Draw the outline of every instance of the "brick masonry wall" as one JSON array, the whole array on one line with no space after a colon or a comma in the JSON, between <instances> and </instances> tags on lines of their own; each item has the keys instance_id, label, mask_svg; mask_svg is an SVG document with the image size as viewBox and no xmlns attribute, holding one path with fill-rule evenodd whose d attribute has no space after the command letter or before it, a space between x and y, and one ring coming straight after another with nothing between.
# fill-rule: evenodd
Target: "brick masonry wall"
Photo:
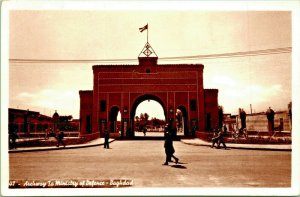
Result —
<instances>
[{"instance_id":1,"label":"brick masonry wall","mask_svg":"<svg viewBox=\"0 0 300 197\"><path fill-rule=\"evenodd\" d=\"M268 121L265 113L257 113L253 114L247 114L246 121L246 126L249 131L268 131ZM280 119L284 120L283 121L283 131L291 131L290 119L287 111L282 111L278 112L275 112L274 122L274 126L277 127L281 126L280 125ZM240 128L241 123L239 118L238 120L238 124Z\"/></svg>"}]
</instances>

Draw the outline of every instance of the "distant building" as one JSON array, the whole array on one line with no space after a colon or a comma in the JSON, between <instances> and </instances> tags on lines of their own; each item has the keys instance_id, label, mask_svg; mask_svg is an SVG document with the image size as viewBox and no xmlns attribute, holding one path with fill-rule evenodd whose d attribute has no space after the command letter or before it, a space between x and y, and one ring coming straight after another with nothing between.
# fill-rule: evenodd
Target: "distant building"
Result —
<instances>
[{"instance_id":1,"label":"distant building","mask_svg":"<svg viewBox=\"0 0 300 197\"><path fill-rule=\"evenodd\" d=\"M247 130L252 131L268 131L268 123L265 111L260 113L257 113L247 114L246 120ZM275 114L274 120L274 124L275 130L279 131L291 131L291 124L288 111L276 111ZM240 126L240 119L238 123Z\"/></svg>"},{"instance_id":2,"label":"distant building","mask_svg":"<svg viewBox=\"0 0 300 197\"><path fill-rule=\"evenodd\" d=\"M9 108L8 114L9 120L9 132L16 131L19 133L36 132L43 132L47 129L49 130L56 131L56 129L67 131L79 131L79 119L72 119L72 116L61 116L56 112L54 113L52 117L41 114L39 112L19 109Z\"/></svg>"},{"instance_id":3,"label":"distant building","mask_svg":"<svg viewBox=\"0 0 300 197\"><path fill-rule=\"evenodd\" d=\"M79 131L80 124L80 120L78 119L72 119L70 122L70 127L71 127L70 131Z\"/></svg>"},{"instance_id":4,"label":"distant building","mask_svg":"<svg viewBox=\"0 0 300 197\"><path fill-rule=\"evenodd\" d=\"M49 128L53 126L53 121L52 117L40 114L39 112L27 110L9 108L9 114L8 112L9 122L9 132L15 131L20 132L39 132Z\"/></svg>"},{"instance_id":5,"label":"distant building","mask_svg":"<svg viewBox=\"0 0 300 197\"><path fill-rule=\"evenodd\" d=\"M235 131L237 127L237 117L238 117L237 115L225 114L223 116L223 122L225 126L226 126L228 131Z\"/></svg>"},{"instance_id":6,"label":"distant building","mask_svg":"<svg viewBox=\"0 0 300 197\"><path fill-rule=\"evenodd\" d=\"M257 113L247 114L246 119L246 127L248 131L268 131L268 121L265 112L261 112ZM278 111L276 112L275 113L274 122L275 130L278 131L291 131L291 121L290 116L288 111ZM241 128L241 121L238 115L224 114L224 124L228 127L229 131L239 129Z\"/></svg>"}]
</instances>

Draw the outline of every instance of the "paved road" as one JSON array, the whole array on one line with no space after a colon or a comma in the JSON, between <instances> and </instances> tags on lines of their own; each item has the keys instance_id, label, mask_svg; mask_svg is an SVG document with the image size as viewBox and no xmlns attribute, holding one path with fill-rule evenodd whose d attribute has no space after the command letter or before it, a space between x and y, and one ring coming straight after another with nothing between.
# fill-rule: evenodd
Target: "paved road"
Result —
<instances>
[{"instance_id":1,"label":"paved road","mask_svg":"<svg viewBox=\"0 0 300 197\"><path fill-rule=\"evenodd\" d=\"M110 144L111 149L105 149L101 147L35 152L29 152L9 154L10 174L10 180L35 180L68 179L132 179L134 187L290 187L291 173L291 152L246 150L239 150L235 149L227 150L222 149L220 150L207 147L187 145L175 140L174 145L176 151L175 155L179 157L181 162L178 166L171 162L169 166L162 165L165 159L163 145L163 141L142 141L116 141Z\"/></svg>"}]
</instances>

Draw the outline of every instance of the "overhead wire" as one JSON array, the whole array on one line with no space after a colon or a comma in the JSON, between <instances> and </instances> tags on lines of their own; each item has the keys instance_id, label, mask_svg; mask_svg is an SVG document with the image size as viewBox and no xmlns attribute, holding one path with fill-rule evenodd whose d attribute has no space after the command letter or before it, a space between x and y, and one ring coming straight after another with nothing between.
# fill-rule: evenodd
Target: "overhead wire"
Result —
<instances>
[{"instance_id":1,"label":"overhead wire","mask_svg":"<svg viewBox=\"0 0 300 197\"><path fill-rule=\"evenodd\" d=\"M160 61L172 61L191 60L212 59L225 58L246 57L253 56L270 55L274 54L278 54L291 53L292 51L292 47L285 47L281 48L276 48L260 50L250 51L237 52L227 53L212 54L200 55L186 56L164 57L159 58ZM76 59L78 60L74 59L73 60L69 59L23 59L13 58L8 60L11 63L114 63L135 62L138 60L136 59L80 59L82 60Z\"/></svg>"}]
</instances>

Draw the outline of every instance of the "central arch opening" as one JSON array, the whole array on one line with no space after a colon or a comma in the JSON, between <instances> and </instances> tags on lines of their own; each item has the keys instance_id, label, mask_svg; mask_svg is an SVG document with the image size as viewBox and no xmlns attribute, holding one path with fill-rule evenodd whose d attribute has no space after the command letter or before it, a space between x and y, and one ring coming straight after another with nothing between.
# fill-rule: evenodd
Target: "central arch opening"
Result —
<instances>
[{"instance_id":1,"label":"central arch opening","mask_svg":"<svg viewBox=\"0 0 300 197\"><path fill-rule=\"evenodd\" d=\"M131 117L132 127L134 132L134 136L139 137L146 136L155 137L159 136L160 137L164 136L164 127L166 123L166 112L165 107L163 103L160 98L157 97L152 95L146 95L139 97L134 103L131 112Z\"/></svg>"}]
</instances>

